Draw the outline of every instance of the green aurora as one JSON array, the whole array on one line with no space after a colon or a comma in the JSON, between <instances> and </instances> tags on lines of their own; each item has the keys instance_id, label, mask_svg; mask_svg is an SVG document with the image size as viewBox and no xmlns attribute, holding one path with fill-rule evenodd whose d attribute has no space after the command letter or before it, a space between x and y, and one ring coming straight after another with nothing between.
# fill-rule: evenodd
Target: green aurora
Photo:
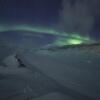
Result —
<instances>
[{"instance_id":1,"label":"green aurora","mask_svg":"<svg viewBox=\"0 0 100 100\"><path fill-rule=\"evenodd\" d=\"M85 44L90 44L95 42L96 41L88 37L84 37L77 34L70 34L67 38L65 37L56 39L54 43L54 45L60 46L65 45L72 45Z\"/></svg>"},{"instance_id":2,"label":"green aurora","mask_svg":"<svg viewBox=\"0 0 100 100\"><path fill-rule=\"evenodd\" d=\"M6 32L11 31L23 31L34 32L42 34L40 33L45 34L57 35L58 37L58 35L61 36L66 36L68 35L63 32L64 33L60 34L61 33L53 29L41 27L39 27L28 25L14 25L8 26L10 25L3 25L5 26L0 26L0 32L4 32L8 31Z\"/></svg>"},{"instance_id":3,"label":"green aurora","mask_svg":"<svg viewBox=\"0 0 100 100\"><path fill-rule=\"evenodd\" d=\"M59 38L55 39L55 42L54 40L53 45L61 45L59 46L64 45L73 45L85 43L89 43L94 42L94 40L86 36L80 36L79 34L73 33L70 34L69 32L68 34L65 32L60 32L56 30L48 28L40 27L38 27L30 25L10 25L12 26L8 25L4 25L2 26L1 24L0 28L0 32L4 32L15 31L25 31L30 32L26 34L31 34L32 35L33 34L34 36L34 32L36 34L46 34L60 36Z\"/></svg>"}]
</instances>

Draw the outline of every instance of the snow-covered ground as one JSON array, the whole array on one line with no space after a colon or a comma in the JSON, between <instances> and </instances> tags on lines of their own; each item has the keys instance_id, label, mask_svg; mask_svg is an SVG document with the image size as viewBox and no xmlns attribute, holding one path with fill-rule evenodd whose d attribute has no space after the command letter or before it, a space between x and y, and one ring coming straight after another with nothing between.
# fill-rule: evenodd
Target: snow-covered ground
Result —
<instances>
[{"instance_id":1,"label":"snow-covered ground","mask_svg":"<svg viewBox=\"0 0 100 100\"><path fill-rule=\"evenodd\" d=\"M50 94L36 98L37 99L30 99L33 100L74 100L72 98L60 93L50 93Z\"/></svg>"},{"instance_id":2,"label":"snow-covered ground","mask_svg":"<svg viewBox=\"0 0 100 100\"><path fill-rule=\"evenodd\" d=\"M25 98L29 98L27 100L50 100L50 97L55 99L53 100L99 100L100 98L100 58L99 51L100 49L98 45L97 47L89 48L72 48L53 50L48 50L46 49L42 50L38 49L33 51L31 50L27 52L17 52L17 53L6 58L3 62L5 65L5 67L1 66L0 69L0 92L3 91L0 95L4 100L26 100ZM20 66L22 62L26 66ZM5 97L6 94L6 99ZM70 99L65 99L68 98ZM16 57L17 54L17 58Z\"/></svg>"}]
</instances>

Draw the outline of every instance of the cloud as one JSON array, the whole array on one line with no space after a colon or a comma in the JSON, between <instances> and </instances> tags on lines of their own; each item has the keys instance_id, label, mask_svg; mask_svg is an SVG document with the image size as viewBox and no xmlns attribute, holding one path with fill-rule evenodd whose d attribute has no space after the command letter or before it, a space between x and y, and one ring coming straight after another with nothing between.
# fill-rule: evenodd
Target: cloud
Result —
<instances>
[{"instance_id":1,"label":"cloud","mask_svg":"<svg viewBox=\"0 0 100 100\"><path fill-rule=\"evenodd\" d=\"M63 30L67 32L68 32L72 33L70 32L86 33L86 34L91 32L93 30L95 22L97 16L100 15L99 7L100 3L100 1L98 0L63 0L62 6L62 10L60 12L60 20L58 24L58 27Z\"/></svg>"}]
</instances>

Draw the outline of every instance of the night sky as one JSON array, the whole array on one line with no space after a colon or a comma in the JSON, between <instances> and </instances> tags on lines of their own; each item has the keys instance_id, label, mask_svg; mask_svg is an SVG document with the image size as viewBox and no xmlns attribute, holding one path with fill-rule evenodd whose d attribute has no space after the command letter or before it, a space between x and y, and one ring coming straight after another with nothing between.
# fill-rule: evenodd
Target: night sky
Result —
<instances>
[{"instance_id":1,"label":"night sky","mask_svg":"<svg viewBox=\"0 0 100 100\"><path fill-rule=\"evenodd\" d=\"M0 18L1 22L3 22L7 23L4 21L8 21L10 23L23 23L44 25L54 25L57 21L59 17L58 18L59 14L59 10L61 7L61 0L0 0Z\"/></svg>"},{"instance_id":2,"label":"night sky","mask_svg":"<svg viewBox=\"0 0 100 100\"><path fill-rule=\"evenodd\" d=\"M35 31L33 30L32 30L33 24L34 26L45 27L50 27L54 29L58 29L58 30L66 32L68 34L77 33L75 34L89 35L93 37L98 38L100 37L100 9L99 4L100 6L100 1L98 0L0 0L0 30L1 32L5 30L11 30L11 28L14 24L15 27L12 28L12 30L23 30L27 29L29 31ZM48 33L52 33L53 32L48 31ZM43 30L42 33L44 32Z\"/></svg>"},{"instance_id":3,"label":"night sky","mask_svg":"<svg viewBox=\"0 0 100 100\"><path fill-rule=\"evenodd\" d=\"M100 0L0 0L0 100L10 100L8 99L24 100L24 99L28 100L33 98L35 100L36 97L40 97L44 95L49 95L49 93L56 93L59 100L59 93L64 94L64 97L67 96L65 99L70 97L77 100L91 100L89 97L93 97L93 100L100 100L100 93ZM52 100L55 98L50 99ZM51 98L51 94L50 97Z\"/></svg>"}]
</instances>

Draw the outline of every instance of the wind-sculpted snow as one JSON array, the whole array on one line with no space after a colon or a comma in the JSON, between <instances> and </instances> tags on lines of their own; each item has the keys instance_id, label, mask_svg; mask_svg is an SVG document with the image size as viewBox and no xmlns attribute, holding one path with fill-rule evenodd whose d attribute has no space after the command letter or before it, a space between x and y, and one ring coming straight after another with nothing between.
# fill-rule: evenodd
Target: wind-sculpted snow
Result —
<instances>
[{"instance_id":1,"label":"wind-sculpted snow","mask_svg":"<svg viewBox=\"0 0 100 100\"><path fill-rule=\"evenodd\" d=\"M29 58L27 58L30 63L34 63L34 65L38 67L40 69L47 75L53 78L61 84L65 86L75 90L83 94L85 94L95 98L95 99L100 98L100 94L99 96L100 90L100 78L99 80L100 72L100 52L100 44L92 44L88 45L84 45L70 46L65 46L58 48L60 47L55 48L43 49L38 50L33 56L32 53L28 54Z\"/></svg>"},{"instance_id":2,"label":"wind-sculpted snow","mask_svg":"<svg viewBox=\"0 0 100 100\"><path fill-rule=\"evenodd\" d=\"M5 64L5 67L1 66L0 69L0 99L3 100L41 100L41 98L44 100L49 97L49 94L57 92L58 93L65 94L64 99L73 100L98 100L98 98L100 98L99 92L100 94L100 77L99 79L100 73L100 56L98 55L100 51L100 46L99 44L96 44L92 45L87 45L67 46L51 48L44 48L31 50L26 52L27 51L18 52L15 54L6 58L3 63ZM54 95L52 100L55 98ZM70 97L72 99L67 99ZM24 67L21 66L24 65Z\"/></svg>"}]
</instances>

